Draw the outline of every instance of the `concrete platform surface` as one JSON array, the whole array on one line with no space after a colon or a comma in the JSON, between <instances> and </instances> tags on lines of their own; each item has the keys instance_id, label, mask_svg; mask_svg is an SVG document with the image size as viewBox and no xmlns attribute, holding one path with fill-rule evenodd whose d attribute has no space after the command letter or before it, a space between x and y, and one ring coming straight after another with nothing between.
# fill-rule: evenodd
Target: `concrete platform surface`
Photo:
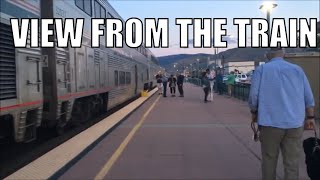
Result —
<instances>
[{"instance_id":1,"label":"concrete platform surface","mask_svg":"<svg viewBox=\"0 0 320 180\"><path fill-rule=\"evenodd\" d=\"M28 179L45 179L54 178L70 165L71 162L75 161L85 153L92 146L101 138L124 119L152 96L157 90L156 88L148 93L150 95L146 97L141 97L114 113L82 132L67 141L38 158L9 176L5 179L11 180L15 180L19 179L23 180Z\"/></svg>"},{"instance_id":2,"label":"concrete platform surface","mask_svg":"<svg viewBox=\"0 0 320 180\"><path fill-rule=\"evenodd\" d=\"M215 95L213 102L203 103L203 92L201 88L186 83L185 88L185 97L169 97L165 98L156 96L152 97L148 101L132 114L119 126L115 129L85 156L59 178L63 180L76 179L101 179L128 180L135 179L139 180L168 179L190 179L199 180L203 179L222 180L226 179L233 180L254 180L261 179L260 160L260 143L252 142L252 132L250 126L250 114L247 103L236 99ZM304 155L301 151L300 174L300 179L308 179L304 162ZM278 179L283 178L282 161L280 157L278 165ZM110 167L102 176L98 175L106 164ZM305 137L312 136L312 132L304 132ZM123 145L124 140L128 143ZM140 122L142 126L137 126ZM154 108L150 109L153 104Z\"/></svg>"}]
</instances>

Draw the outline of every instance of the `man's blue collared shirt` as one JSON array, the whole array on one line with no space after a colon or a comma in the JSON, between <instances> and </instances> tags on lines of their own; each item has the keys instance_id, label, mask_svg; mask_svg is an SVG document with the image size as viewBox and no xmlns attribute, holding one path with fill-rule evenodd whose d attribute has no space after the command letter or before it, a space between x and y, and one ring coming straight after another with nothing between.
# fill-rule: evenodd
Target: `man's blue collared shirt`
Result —
<instances>
[{"instance_id":1,"label":"man's blue collared shirt","mask_svg":"<svg viewBox=\"0 0 320 180\"><path fill-rule=\"evenodd\" d=\"M294 64L287 62L282 58L274 58L269 62L257 68L252 78L249 100L249 105L252 110L258 110L258 125L287 129L296 128L303 126L305 115L305 109L308 107L313 107L315 104L311 88L308 80L302 68Z\"/></svg>"}]
</instances>

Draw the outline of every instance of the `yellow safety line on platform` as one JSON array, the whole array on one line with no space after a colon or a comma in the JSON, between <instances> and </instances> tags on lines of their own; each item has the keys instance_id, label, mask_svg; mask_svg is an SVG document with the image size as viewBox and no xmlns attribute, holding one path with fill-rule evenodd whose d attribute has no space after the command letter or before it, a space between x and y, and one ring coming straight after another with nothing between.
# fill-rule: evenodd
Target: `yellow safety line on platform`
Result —
<instances>
[{"instance_id":1,"label":"yellow safety line on platform","mask_svg":"<svg viewBox=\"0 0 320 180\"><path fill-rule=\"evenodd\" d=\"M126 147L134 135L141 126L144 121L156 104L160 98L160 95L156 100L151 106L145 113L142 117L140 121L134 127L130 132L114 153L104 166L95 177L94 179L96 180L100 180L104 178L108 173L112 167L114 163L115 163Z\"/></svg>"}]
</instances>

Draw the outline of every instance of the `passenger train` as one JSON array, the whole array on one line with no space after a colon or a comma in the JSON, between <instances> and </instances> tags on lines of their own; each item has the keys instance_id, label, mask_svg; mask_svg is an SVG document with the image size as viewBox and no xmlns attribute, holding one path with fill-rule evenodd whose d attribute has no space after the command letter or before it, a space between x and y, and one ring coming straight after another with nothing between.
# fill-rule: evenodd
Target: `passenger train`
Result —
<instances>
[{"instance_id":1,"label":"passenger train","mask_svg":"<svg viewBox=\"0 0 320 180\"><path fill-rule=\"evenodd\" d=\"M118 14L106 0L1 0L0 11L0 139L11 137L16 142L29 142L37 138L36 133L37 128L41 126L57 129L60 134L70 120L82 122L88 120L93 115L102 111L107 111L131 98L139 95L141 90L148 84L155 83L154 75L160 70L156 58L149 49L143 47L135 48L130 48L124 44L124 48L105 48L103 39L100 48L91 48L90 29L91 18L121 18ZM30 48L30 32L28 32L27 48L14 48L12 30L10 23L10 18L85 18L85 23L82 44L82 48Z\"/></svg>"}]
</instances>

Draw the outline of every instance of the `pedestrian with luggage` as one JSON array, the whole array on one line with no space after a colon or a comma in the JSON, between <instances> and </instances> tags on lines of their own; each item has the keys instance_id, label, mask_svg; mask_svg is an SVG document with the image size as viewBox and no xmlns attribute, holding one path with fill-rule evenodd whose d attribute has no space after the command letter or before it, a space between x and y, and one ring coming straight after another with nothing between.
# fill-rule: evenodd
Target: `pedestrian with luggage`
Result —
<instances>
[{"instance_id":1,"label":"pedestrian with luggage","mask_svg":"<svg viewBox=\"0 0 320 180\"><path fill-rule=\"evenodd\" d=\"M276 180L276 169L280 150L282 153L284 169L284 180L298 180L299 176L299 156L302 149L302 136L304 129L314 129L315 124L314 117L314 107L315 103L308 79L301 67L290 63L284 60L284 50L280 48L272 48L267 54L269 62L258 67L253 75L249 98L249 104L252 115L252 122L257 122L260 132L260 136L262 159L262 180Z\"/></svg>"},{"instance_id":2,"label":"pedestrian with luggage","mask_svg":"<svg viewBox=\"0 0 320 180\"><path fill-rule=\"evenodd\" d=\"M320 140L318 136L317 129L316 127L314 130L314 137L312 137L308 138L303 141L303 147L305 154L305 161L307 169L307 173L311 180L320 180Z\"/></svg>"}]
</instances>

